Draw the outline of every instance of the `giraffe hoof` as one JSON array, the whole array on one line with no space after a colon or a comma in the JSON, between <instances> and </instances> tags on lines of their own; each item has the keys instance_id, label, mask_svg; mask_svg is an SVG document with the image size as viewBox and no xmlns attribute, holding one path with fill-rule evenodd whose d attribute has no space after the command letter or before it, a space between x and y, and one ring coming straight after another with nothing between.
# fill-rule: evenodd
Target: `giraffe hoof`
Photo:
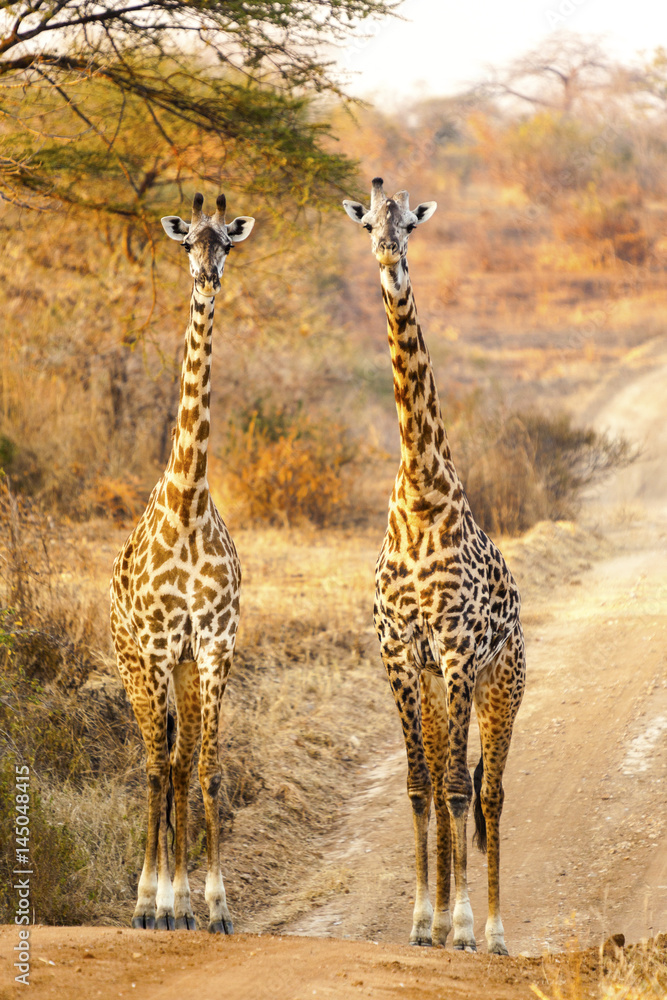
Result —
<instances>
[{"instance_id":1,"label":"giraffe hoof","mask_svg":"<svg viewBox=\"0 0 667 1000\"><path fill-rule=\"evenodd\" d=\"M174 916L166 913L165 915L158 917L155 925L157 930L174 930L175 926Z\"/></svg>"},{"instance_id":2,"label":"giraffe hoof","mask_svg":"<svg viewBox=\"0 0 667 1000\"><path fill-rule=\"evenodd\" d=\"M233 926L231 920L222 918L224 919L210 923L208 929L210 933L219 933L227 935L233 935Z\"/></svg>"},{"instance_id":3,"label":"giraffe hoof","mask_svg":"<svg viewBox=\"0 0 667 1000\"><path fill-rule=\"evenodd\" d=\"M418 937L410 940L408 945L418 947L432 947L433 943L431 938L425 938Z\"/></svg>"},{"instance_id":4,"label":"giraffe hoof","mask_svg":"<svg viewBox=\"0 0 667 1000\"><path fill-rule=\"evenodd\" d=\"M155 917L148 915L140 915L132 918L131 925L133 929L155 929Z\"/></svg>"},{"instance_id":5,"label":"giraffe hoof","mask_svg":"<svg viewBox=\"0 0 667 1000\"><path fill-rule=\"evenodd\" d=\"M470 944L465 942L454 942L453 946L454 950L471 953L477 953L477 947L475 943Z\"/></svg>"},{"instance_id":6,"label":"giraffe hoof","mask_svg":"<svg viewBox=\"0 0 667 1000\"><path fill-rule=\"evenodd\" d=\"M193 931L197 929L195 919L193 915L184 915L175 919L175 929L180 930L184 929L189 931Z\"/></svg>"},{"instance_id":7,"label":"giraffe hoof","mask_svg":"<svg viewBox=\"0 0 667 1000\"><path fill-rule=\"evenodd\" d=\"M488 948L489 953L501 956L510 956L507 948L504 944L500 943L494 943Z\"/></svg>"}]
</instances>

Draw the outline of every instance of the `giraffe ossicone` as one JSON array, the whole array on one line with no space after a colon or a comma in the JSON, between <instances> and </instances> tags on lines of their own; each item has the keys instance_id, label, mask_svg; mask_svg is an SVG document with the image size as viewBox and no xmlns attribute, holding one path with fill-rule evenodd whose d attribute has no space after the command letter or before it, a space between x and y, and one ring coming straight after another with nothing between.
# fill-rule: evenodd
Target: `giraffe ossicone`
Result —
<instances>
[{"instance_id":1,"label":"giraffe ossicone","mask_svg":"<svg viewBox=\"0 0 667 1000\"><path fill-rule=\"evenodd\" d=\"M177 422L167 468L152 492L146 510L116 558L111 581L111 628L119 672L137 719L147 751L148 825L145 855L132 924L135 928L196 929L187 874L188 794L196 746L201 736L198 772L204 800L208 862L205 895L209 908L209 931L233 933L221 871L217 795L221 780L218 735L221 702L232 660L239 619L241 568L234 544L210 494L207 477L207 455L210 421L212 333L215 300L229 250L250 233L255 220L246 216L225 224L225 195L219 195L213 216L203 213L203 196L196 194L190 224L175 216L161 220L167 235L182 243L188 254L193 281L181 376ZM167 836L173 786L175 881L170 880ZM175 701L177 721L173 747L168 743L168 701L170 688Z\"/></svg>"},{"instance_id":2,"label":"giraffe ossicone","mask_svg":"<svg viewBox=\"0 0 667 1000\"><path fill-rule=\"evenodd\" d=\"M525 656L518 589L500 551L475 522L449 448L431 363L418 318L408 270L407 251L410 233L434 214L436 202L424 202L411 211L405 190L387 199L381 177L372 181L370 208L352 200L342 202L349 217L370 232L372 250L378 262L387 323L401 448L401 461L389 505L388 526L376 566L374 620L383 659L402 724L408 763L407 789L413 812L417 881L410 944L444 946L452 927L455 949L477 950L468 891L466 823L473 787L466 760L471 709L474 701L483 751L474 776L474 814L478 844L488 853L488 916L485 935L490 953L507 954L500 911L499 874L499 826L504 794L502 780L514 722L525 687ZM428 825L432 800L437 821L437 850L435 908L431 905L428 883ZM450 890L452 859L455 879L455 907L450 913Z\"/></svg>"}]
</instances>

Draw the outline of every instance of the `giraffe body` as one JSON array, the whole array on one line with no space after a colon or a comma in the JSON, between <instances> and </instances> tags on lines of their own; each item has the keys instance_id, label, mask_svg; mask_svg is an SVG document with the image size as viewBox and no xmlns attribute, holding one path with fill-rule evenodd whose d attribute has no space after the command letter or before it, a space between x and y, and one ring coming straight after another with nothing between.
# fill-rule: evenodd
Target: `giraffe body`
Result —
<instances>
[{"instance_id":1,"label":"giraffe body","mask_svg":"<svg viewBox=\"0 0 667 1000\"><path fill-rule=\"evenodd\" d=\"M217 212L210 217L201 212L203 199L196 195L191 225L173 216L163 220L165 231L186 246L194 279L181 376L178 416L168 466L152 493L145 512L115 560L111 584L111 627L118 668L146 744L149 793L146 851L132 926L195 929L187 873L187 802L195 749L201 735L199 773L206 813L208 868L205 894L210 913L210 931L232 933L221 872L217 794L222 777L217 749L220 706L231 664L239 618L241 570L234 544L208 490L207 451L210 422L210 388L214 303L226 257L233 243L248 236L254 221L244 216L227 226L224 221L224 196L219 196ZM171 884L167 843L169 778L173 778L175 878ZM167 702L171 685L177 713L176 740L169 753Z\"/></svg>"},{"instance_id":2,"label":"giraffe body","mask_svg":"<svg viewBox=\"0 0 667 1000\"><path fill-rule=\"evenodd\" d=\"M477 836L481 846L488 847L489 914L485 931L490 952L507 954L499 906L499 824L503 800L502 779L514 721L525 686L525 652L521 626L519 591L499 550L475 522L451 457L430 360L417 315L406 258L409 233L433 214L436 203L425 203L410 211L407 191L386 199L379 177L373 181L370 211L356 202L343 202L349 216L369 230L380 271L388 331L401 444L401 462L389 506L388 526L377 563L374 620L382 655L403 728L408 762L407 788L413 809L417 878L411 944L444 944L452 927L456 949L476 949L466 881L467 854L466 823L473 787L466 760L471 707L475 703L482 745L482 757L475 773ZM437 873L435 910L429 899L427 837L432 799L437 821ZM456 895L454 911L450 914L450 886L453 860Z\"/></svg>"}]
</instances>

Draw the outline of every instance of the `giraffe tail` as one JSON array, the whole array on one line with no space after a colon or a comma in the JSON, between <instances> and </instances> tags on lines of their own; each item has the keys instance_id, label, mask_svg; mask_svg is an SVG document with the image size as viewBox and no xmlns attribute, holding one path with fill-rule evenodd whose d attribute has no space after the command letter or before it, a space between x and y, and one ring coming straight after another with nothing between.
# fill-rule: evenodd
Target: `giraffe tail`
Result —
<instances>
[{"instance_id":1,"label":"giraffe tail","mask_svg":"<svg viewBox=\"0 0 667 1000\"><path fill-rule=\"evenodd\" d=\"M173 848L175 833L172 821L172 814L174 798L174 791L173 776L171 760L171 751L176 741L176 723L174 717L171 712L168 712L167 719L167 739L168 751L170 759L169 772L169 780L167 789L166 808L166 818L167 828L171 835Z\"/></svg>"},{"instance_id":2,"label":"giraffe tail","mask_svg":"<svg viewBox=\"0 0 667 1000\"><path fill-rule=\"evenodd\" d=\"M473 841L482 853L486 853L487 847L487 837L486 822L483 811L481 801L481 789L484 770L483 756L482 754L475 770L473 779L474 791L475 795L473 805L473 811L475 826L475 832L473 837Z\"/></svg>"}]
</instances>

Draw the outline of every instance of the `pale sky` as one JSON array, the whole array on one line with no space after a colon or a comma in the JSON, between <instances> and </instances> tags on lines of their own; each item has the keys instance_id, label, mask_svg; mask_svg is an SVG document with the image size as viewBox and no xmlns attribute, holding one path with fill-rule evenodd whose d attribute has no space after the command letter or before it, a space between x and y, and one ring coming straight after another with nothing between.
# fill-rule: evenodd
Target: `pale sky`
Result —
<instances>
[{"instance_id":1,"label":"pale sky","mask_svg":"<svg viewBox=\"0 0 667 1000\"><path fill-rule=\"evenodd\" d=\"M609 54L627 62L633 61L640 49L650 54L658 45L667 48L667 0L405 0L398 10L407 20L386 19L372 28L373 37L350 43L339 57L340 68L349 73L347 91L362 97L395 99L402 93L409 97L447 95L485 78L487 66L500 67L535 46L559 29L600 40Z\"/></svg>"}]
</instances>

